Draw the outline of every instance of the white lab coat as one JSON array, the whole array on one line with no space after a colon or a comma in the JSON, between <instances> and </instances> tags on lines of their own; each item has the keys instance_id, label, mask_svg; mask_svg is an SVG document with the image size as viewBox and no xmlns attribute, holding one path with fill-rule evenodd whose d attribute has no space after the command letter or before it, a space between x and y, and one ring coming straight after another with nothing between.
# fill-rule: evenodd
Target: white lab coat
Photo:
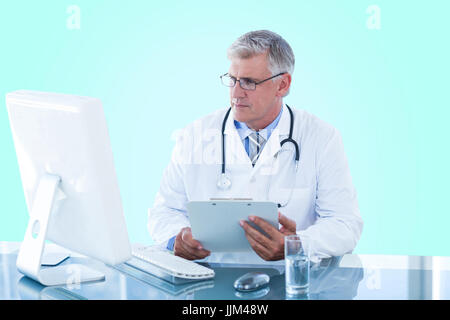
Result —
<instances>
[{"instance_id":1,"label":"white lab coat","mask_svg":"<svg viewBox=\"0 0 450 320\"><path fill-rule=\"evenodd\" d=\"M263 150L255 166L253 167L233 122L233 112L228 118L225 129L226 163L226 171L233 184L227 192L217 188L217 183L221 170L222 157L221 144L221 129L226 109L219 110L192 123L178 132L172 158L164 173L153 207L149 209L149 221L148 226L151 237L158 244L165 244L183 228L190 225L186 209L187 202L193 200L208 200L212 198L251 198L255 200L268 200L283 204L288 200L291 190L292 196L286 207L280 208L280 212L296 222L297 233L306 245L310 245L310 253L313 261L326 257L343 255L352 251L359 240L363 225L358 206L356 192L353 185L340 133L330 125L305 111L292 108L294 115L294 124L293 137L300 146L300 160L298 170L295 172L294 145L287 142L280 151L280 142L289 136L290 120L289 110L283 105L283 112L278 125L272 133Z\"/></svg>"}]
</instances>

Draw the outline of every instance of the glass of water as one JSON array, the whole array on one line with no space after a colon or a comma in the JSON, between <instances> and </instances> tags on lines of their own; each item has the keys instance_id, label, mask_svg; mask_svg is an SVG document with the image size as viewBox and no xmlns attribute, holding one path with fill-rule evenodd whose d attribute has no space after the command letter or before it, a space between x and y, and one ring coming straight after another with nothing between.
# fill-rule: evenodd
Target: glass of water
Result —
<instances>
[{"instance_id":1,"label":"glass of water","mask_svg":"<svg viewBox=\"0 0 450 320\"><path fill-rule=\"evenodd\" d=\"M286 290L287 295L302 295L308 292L309 286L310 260L309 253L310 252L309 248L305 248L305 244L301 240L299 235L290 235L285 237L285 268Z\"/></svg>"}]
</instances>

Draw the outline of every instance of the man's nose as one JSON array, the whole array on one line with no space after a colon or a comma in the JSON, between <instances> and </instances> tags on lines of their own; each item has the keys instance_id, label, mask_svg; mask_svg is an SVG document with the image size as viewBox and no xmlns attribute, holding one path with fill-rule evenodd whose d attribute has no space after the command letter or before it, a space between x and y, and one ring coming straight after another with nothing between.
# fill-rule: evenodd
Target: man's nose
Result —
<instances>
[{"instance_id":1,"label":"man's nose","mask_svg":"<svg viewBox=\"0 0 450 320\"><path fill-rule=\"evenodd\" d=\"M246 94L245 90L241 88L239 80L238 82L237 80L234 86L235 87L231 87L231 93L232 97L236 97L236 98L240 97L244 97Z\"/></svg>"}]
</instances>

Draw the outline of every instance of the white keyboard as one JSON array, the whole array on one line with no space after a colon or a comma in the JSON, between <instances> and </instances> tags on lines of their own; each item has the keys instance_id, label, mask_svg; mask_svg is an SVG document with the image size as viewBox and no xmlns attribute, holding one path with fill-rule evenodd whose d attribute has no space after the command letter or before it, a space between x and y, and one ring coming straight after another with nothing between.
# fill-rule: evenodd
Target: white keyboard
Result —
<instances>
[{"instance_id":1,"label":"white keyboard","mask_svg":"<svg viewBox=\"0 0 450 320\"><path fill-rule=\"evenodd\" d=\"M176 256L170 252L156 249L151 246L145 246L137 244L132 244L132 256L156 266L162 269L172 276L187 279L206 279L213 278L215 274L214 270L200 265L192 261Z\"/></svg>"}]
</instances>

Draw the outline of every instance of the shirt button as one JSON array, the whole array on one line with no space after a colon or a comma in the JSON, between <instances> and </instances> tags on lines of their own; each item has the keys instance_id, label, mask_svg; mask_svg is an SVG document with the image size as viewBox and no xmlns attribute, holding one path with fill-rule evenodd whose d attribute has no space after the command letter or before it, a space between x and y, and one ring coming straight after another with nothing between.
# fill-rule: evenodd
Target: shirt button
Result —
<instances>
[{"instance_id":1,"label":"shirt button","mask_svg":"<svg viewBox=\"0 0 450 320\"><path fill-rule=\"evenodd\" d=\"M251 183L255 183L256 181L256 177L253 176L250 180Z\"/></svg>"}]
</instances>

